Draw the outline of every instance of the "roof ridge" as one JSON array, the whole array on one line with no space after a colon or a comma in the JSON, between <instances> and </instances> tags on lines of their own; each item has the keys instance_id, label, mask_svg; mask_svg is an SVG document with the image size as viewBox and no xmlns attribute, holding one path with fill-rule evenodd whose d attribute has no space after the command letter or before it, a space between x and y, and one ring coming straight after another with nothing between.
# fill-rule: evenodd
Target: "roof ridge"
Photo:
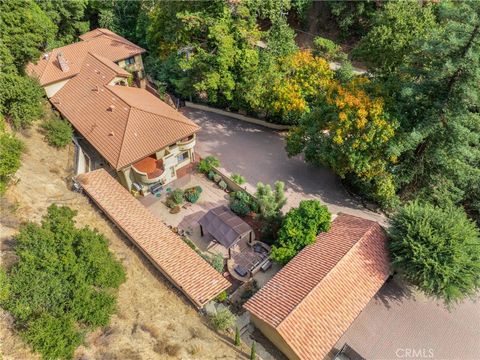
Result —
<instances>
[{"instance_id":1,"label":"roof ridge","mask_svg":"<svg viewBox=\"0 0 480 360\"><path fill-rule=\"evenodd\" d=\"M119 154L117 161L115 165L115 168L118 168L118 165L122 156L125 142L125 136L127 132L127 129L130 123L131 110L132 108L130 105L129 107L126 125L123 132ZM115 94L114 94L114 95L118 96Z\"/></svg>"},{"instance_id":2,"label":"roof ridge","mask_svg":"<svg viewBox=\"0 0 480 360\"><path fill-rule=\"evenodd\" d=\"M88 51L88 54L92 55L94 57L106 66L107 66L118 75L126 75L123 73L119 72L118 68L123 71L126 72L128 72L127 71L123 69L112 61L107 58L103 57L103 56L90 51ZM82 66L83 68L83 63Z\"/></svg>"},{"instance_id":3,"label":"roof ridge","mask_svg":"<svg viewBox=\"0 0 480 360\"><path fill-rule=\"evenodd\" d=\"M144 112L165 118L192 127L198 127L198 125L197 125L191 121L182 121L178 119L173 118L169 116L156 113L149 110L143 109L131 103L119 95L115 94L119 97L131 107L143 112ZM126 86L128 87L121 87L124 88L133 89L137 90L151 94L151 93L144 89L136 88L137 87L132 87ZM178 112L179 111L175 109L159 98L157 99L161 101L165 104L165 105L169 107L173 110ZM107 85L112 87L113 88L119 85ZM111 88L110 91L114 92L115 93ZM184 115L180 113L183 117ZM152 96L154 96L153 93Z\"/></svg>"},{"instance_id":4,"label":"roof ridge","mask_svg":"<svg viewBox=\"0 0 480 360\"><path fill-rule=\"evenodd\" d=\"M355 215L356 218L369 221L371 223L367 231L365 231L363 235L341 256L337 262L325 275L317 284L311 288L308 292L287 314L279 323L275 328L278 329L287 319L289 317L300 307L309 296L312 293L316 290L319 286L332 272L335 268L337 264L347 256L352 250L354 248L364 239L366 235L370 233L375 226L376 225L381 226L377 222L359 217ZM318 238L318 235L315 243L310 245L315 245ZM350 216L349 214L339 213L340 214L344 214Z\"/></svg>"}]
</instances>

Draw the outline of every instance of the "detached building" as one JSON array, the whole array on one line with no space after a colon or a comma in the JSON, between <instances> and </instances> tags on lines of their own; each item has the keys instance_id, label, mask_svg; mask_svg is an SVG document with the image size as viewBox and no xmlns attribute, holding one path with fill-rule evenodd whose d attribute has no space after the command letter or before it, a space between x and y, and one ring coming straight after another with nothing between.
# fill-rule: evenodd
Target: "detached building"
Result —
<instances>
[{"instance_id":1,"label":"detached building","mask_svg":"<svg viewBox=\"0 0 480 360\"><path fill-rule=\"evenodd\" d=\"M104 168L117 178L129 191L133 188L148 193L152 187L168 183L187 173L195 159L195 150L196 134L200 128L186 117L143 88L146 84L141 54L146 51L115 33L105 29L96 29L80 36L80 42L62 47L45 54L36 64L29 64L26 71L31 75L37 77L54 107L72 124L76 131L76 174L84 173L100 168ZM132 78L137 87L128 86Z\"/></svg>"},{"instance_id":2,"label":"detached building","mask_svg":"<svg viewBox=\"0 0 480 360\"><path fill-rule=\"evenodd\" d=\"M333 356L332 348L372 298L382 286L389 275L389 261L386 247L387 237L380 225L372 221L345 214L339 214L335 219L329 232L320 234L314 244L308 246L297 255L243 306L249 311L252 323L290 359L319 360Z\"/></svg>"}]
</instances>

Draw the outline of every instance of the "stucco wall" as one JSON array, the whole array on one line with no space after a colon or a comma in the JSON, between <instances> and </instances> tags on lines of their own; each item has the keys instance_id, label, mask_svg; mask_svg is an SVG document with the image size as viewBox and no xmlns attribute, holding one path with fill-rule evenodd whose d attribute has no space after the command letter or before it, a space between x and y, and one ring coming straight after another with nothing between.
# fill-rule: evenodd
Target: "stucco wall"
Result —
<instances>
[{"instance_id":1,"label":"stucco wall","mask_svg":"<svg viewBox=\"0 0 480 360\"><path fill-rule=\"evenodd\" d=\"M54 96L70 79L66 79L52 84L46 85L44 88L46 92L48 98L50 98Z\"/></svg>"},{"instance_id":2,"label":"stucco wall","mask_svg":"<svg viewBox=\"0 0 480 360\"><path fill-rule=\"evenodd\" d=\"M301 360L290 347L283 339L277 331L266 323L258 318L254 315L250 313L250 318L252 323L286 356L291 360Z\"/></svg>"}]
</instances>

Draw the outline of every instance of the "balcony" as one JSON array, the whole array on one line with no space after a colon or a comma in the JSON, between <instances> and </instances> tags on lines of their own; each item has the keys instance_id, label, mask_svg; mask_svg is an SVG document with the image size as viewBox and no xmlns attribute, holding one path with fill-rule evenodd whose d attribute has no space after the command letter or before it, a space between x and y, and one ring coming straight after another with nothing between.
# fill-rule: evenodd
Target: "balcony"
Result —
<instances>
[{"instance_id":1,"label":"balcony","mask_svg":"<svg viewBox=\"0 0 480 360\"><path fill-rule=\"evenodd\" d=\"M159 181L164 172L163 159L157 159L153 156L150 156L143 159L132 165L132 168L135 173L135 176L138 181L144 184L150 184L155 183Z\"/></svg>"},{"instance_id":2,"label":"balcony","mask_svg":"<svg viewBox=\"0 0 480 360\"><path fill-rule=\"evenodd\" d=\"M184 151L189 150L194 148L196 141L195 141L196 139L194 135L191 135L190 137L183 139L177 142L177 144L179 148L180 151Z\"/></svg>"}]
</instances>

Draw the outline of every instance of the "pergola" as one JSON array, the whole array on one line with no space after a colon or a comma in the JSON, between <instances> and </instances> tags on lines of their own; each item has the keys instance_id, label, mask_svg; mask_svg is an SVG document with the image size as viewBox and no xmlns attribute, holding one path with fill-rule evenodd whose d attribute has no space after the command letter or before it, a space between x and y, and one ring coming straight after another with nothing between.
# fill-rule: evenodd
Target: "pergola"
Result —
<instances>
[{"instance_id":1,"label":"pergola","mask_svg":"<svg viewBox=\"0 0 480 360\"><path fill-rule=\"evenodd\" d=\"M230 249L242 239L248 236L250 241L252 240L253 229L248 224L235 214L226 206L220 206L210 210L198 221L200 225L201 236L204 236L204 232L208 233L217 241L222 245L229 250L229 257L231 257Z\"/></svg>"}]
</instances>

